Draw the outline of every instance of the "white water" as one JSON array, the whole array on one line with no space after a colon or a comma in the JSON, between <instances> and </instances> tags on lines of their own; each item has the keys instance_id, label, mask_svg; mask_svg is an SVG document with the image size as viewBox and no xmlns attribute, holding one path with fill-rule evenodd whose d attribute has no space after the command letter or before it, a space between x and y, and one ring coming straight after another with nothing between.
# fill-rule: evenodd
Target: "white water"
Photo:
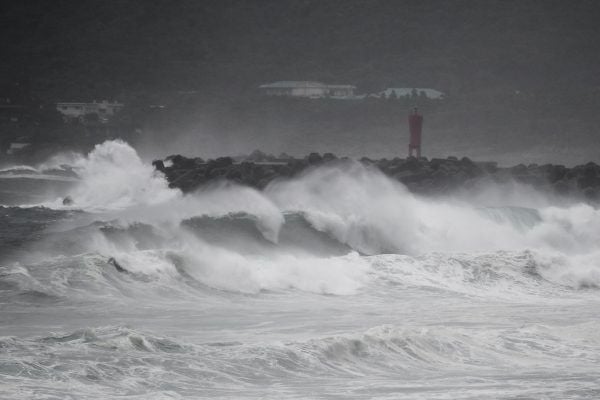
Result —
<instances>
[{"instance_id":1,"label":"white water","mask_svg":"<svg viewBox=\"0 0 600 400\"><path fill-rule=\"evenodd\" d=\"M78 208L88 213L57 223L43 240L32 243L28 256L2 266L5 338L0 341L0 365L0 397L91 398L387 398L598 398L600 343L597 339L600 277L600 211L588 205L552 206L543 196L526 191L498 192L495 188L473 194L473 200L419 198L378 172L355 163L315 169L294 180L275 182L263 192L233 185L210 186L188 196L169 188L164 178L141 160L130 146L119 141L104 143L72 165L82 180L67 193L75 201L72 207L62 206L60 198L44 203L57 209ZM107 260L113 256L126 273L119 272Z\"/></svg>"}]
</instances>

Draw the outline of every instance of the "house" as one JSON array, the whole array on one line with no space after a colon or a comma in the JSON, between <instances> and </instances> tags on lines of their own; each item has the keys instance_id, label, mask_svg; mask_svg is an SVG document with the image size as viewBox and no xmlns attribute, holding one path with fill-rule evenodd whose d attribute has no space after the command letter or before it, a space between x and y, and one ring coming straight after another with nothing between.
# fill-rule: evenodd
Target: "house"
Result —
<instances>
[{"instance_id":1,"label":"house","mask_svg":"<svg viewBox=\"0 0 600 400\"><path fill-rule=\"evenodd\" d=\"M22 117L25 113L27 107L20 105L12 104L8 98L6 101L0 101L0 122L10 122L15 123L22 119Z\"/></svg>"},{"instance_id":2,"label":"house","mask_svg":"<svg viewBox=\"0 0 600 400\"><path fill-rule=\"evenodd\" d=\"M329 92L329 96L339 98L349 98L354 96L354 91L356 87L352 85L327 85Z\"/></svg>"},{"instance_id":3,"label":"house","mask_svg":"<svg viewBox=\"0 0 600 400\"><path fill-rule=\"evenodd\" d=\"M319 98L327 96L328 90L326 85L320 82L306 81L280 81L262 85L258 88L265 94L271 96L283 96L300 97Z\"/></svg>"},{"instance_id":4,"label":"house","mask_svg":"<svg viewBox=\"0 0 600 400\"><path fill-rule=\"evenodd\" d=\"M429 99L438 100L444 99L446 95L442 92L435 89L427 88L388 88L383 91L378 93L375 97L387 98L394 97L398 98L409 97L414 97L423 96Z\"/></svg>"},{"instance_id":5,"label":"house","mask_svg":"<svg viewBox=\"0 0 600 400\"><path fill-rule=\"evenodd\" d=\"M20 151L29 146L30 146L30 143L24 142L11 142L5 154L10 155L16 154Z\"/></svg>"},{"instance_id":6,"label":"house","mask_svg":"<svg viewBox=\"0 0 600 400\"><path fill-rule=\"evenodd\" d=\"M344 98L353 97L356 87L352 85L330 85L319 82L311 81L279 81L262 85L258 88L265 94L271 96L285 96L296 97L319 98L329 97Z\"/></svg>"},{"instance_id":7,"label":"house","mask_svg":"<svg viewBox=\"0 0 600 400\"><path fill-rule=\"evenodd\" d=\"M113 116L121 110L124 106L123 104L116 102L109 102L105 100L101 102L92 101L92 103L76 102L62 102L56 104L56 108L63 116L67 120L82 119L87 115L94 114L98 115L100 122L106 122Z\"/></svg>"}]
</instances>

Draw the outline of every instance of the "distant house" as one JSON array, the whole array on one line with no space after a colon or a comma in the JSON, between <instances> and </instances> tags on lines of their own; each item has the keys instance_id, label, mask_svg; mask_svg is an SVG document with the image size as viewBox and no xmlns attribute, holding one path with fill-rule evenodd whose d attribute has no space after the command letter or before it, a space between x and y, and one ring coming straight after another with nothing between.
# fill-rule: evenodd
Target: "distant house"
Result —
<instances>
[{"instance_id":1,"label":"distant house","mask_svg":"<svg viewBox=\"0 0 600 400\"><path fill-rule=\"evenodd\" d=\"M105 100L101 102L84 103L82 102L62 102L56 104L56 108L63 116L66 120L82 119L87 115L94 114L98 115L100 122L106 122L113 116L121 110L125 106L121 103L115 102L109 102Z\"/></svg>"},{"instance_id":2,"label":"distant house","mask_svg":"<svg viewBox=\"0 0 600 400\"><path fill-rule=\"evenodd\" d=\"M442 92L435 89L427 88L388 88L383 91L378 93L376 97L380 97L387 98L394 97L398 98L407 97L411 97L424 96L429 99L440 100L445 98L445 93Z\"/></svg>"},{"instance_id":3,"label":"distant house","mask_svg":"<svg viewBox=\"0 0 600 400\"><path fill-rule=\"evenodd\" d=\"M344 98L350 98L354 96L354 91L356 87L352 85L331 85L313 81L278 81L272 83L260 85L259 88L264 94L271 96L285 96L296 97L319 98L327 97Z\"/></svg>"},{"instance_id":4,"label":"distant house","mask_svg":"<svg viewBox=\"0 0 600 400\"><path fill-rule=\"evenodd\" d=\"M356 87L352 85L327 85L329 92L329 96L334 97L344 98L348 97L349 98L354 96L354 91Z\"/></svg>"},{"instance_id":5,"label":"distant house","mask_svg":"<svg viewBox=\"0 0 600 400\"><path fill-rule=\"evenodd\" d=\"M0 122L19 122L19 121L26 110L26 106L11 104L7 98L7 102L1 101L0 104Z\"/></svg>"},{"instance_id":6,"label":"distant house","mask_svg":"<svg viewBox=\"0 0 600 400\"><path fill-rule=\"evenodd\" d=\"M31 143L21 142L11 142L5 154L10 155L15 154L19 152L21 150L31 145L29 144Z\"/></svg>"}]
</instances>

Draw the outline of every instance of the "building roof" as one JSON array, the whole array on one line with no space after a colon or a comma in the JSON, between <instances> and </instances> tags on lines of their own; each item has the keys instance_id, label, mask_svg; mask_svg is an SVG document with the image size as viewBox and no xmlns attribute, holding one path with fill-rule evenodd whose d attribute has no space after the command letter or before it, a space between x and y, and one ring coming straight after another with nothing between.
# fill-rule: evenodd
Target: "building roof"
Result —
<instances>
[{"instance_id":1,"label":"building roof","mask_svg":"<svg viewBox=\"0 0 600 400\"><path fill-rule=\"evenodd\" d=\"M110 102L105 100L100 102L93 101L95 102L57 102L56 105L59 106L78 106L97 105L103 105L120 106L124 106L124 104L116 102Z\"/></svg>"},{"instance_id":2,"label":"building roof","mask_svg":"<svg viewBox=\"0 0 600 400\"><path fill-rule=\"evenodd\" d=\"M325 88L328 86L320 82L310 81L279 81L271 83L260 85L259 88L298 88L302 87L303 88L308 87L321 88Z\"/></svg>"},{"instance_id":3,"label":"building roof","mask_svg":"<svg viewBox=\"0 0 600 400\"><path fill-rule=\"evenodd\" d=\"M327 88L334 89L356 89L356 86L352 85L348 85L346 84L344 85L327 85L326 84Z\"/></svg>"},{"instance_id":4,"label":"building roof","mask_svg":"<svg viewBox=\"0 0 600 400\"><path fill-rule=\"evenodd\" d=\"M388 88L383 91L379 94L388 97L394 93L398 97L412 96L413 91L416 91L418 95L424 94L427 97L433 99L442 99L446 94L442 92L435 89L427 88Z\"/></svg>"}]
</instances>

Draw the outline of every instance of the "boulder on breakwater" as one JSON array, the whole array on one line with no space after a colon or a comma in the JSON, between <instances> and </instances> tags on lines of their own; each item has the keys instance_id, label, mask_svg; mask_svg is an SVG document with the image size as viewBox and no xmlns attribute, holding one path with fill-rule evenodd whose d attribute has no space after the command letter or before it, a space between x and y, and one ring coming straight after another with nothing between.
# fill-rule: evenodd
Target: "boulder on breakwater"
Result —
<instances>
[{"instance_id":1,"label":"boulder on breakwater","mask_svg":"<svg viewBox=\"0 0 600 400\"><path fill-rule=\"evenodd\" d=\"M547 164L543 165L531 164L521 164L511 167L499 167L493 162L475 162L466 157L459 159L455 157L441 158L399 158L374 160L364 157L359 162L378 169L391 178L403 183L412 192L423 194L442 194L486 183L505 183L511 181L531 186L537 189L562 196L578 196L592 202L600 202L600 166L592 162L570 168L561 165ZM293 177L312 167L347 161L347 158L339 158L331 153L312 153L303 158L293 158L284 154L278 157L269 156L259 152L254 152L248 157L221 157L214 159L189 158L178 155L170 156L163 160L157 160L153 162L154 167L166 175L171 187L178 188L185 192L190 192L208 183L223 180L262 189L275 179Z\"/></svg>"}]
</instances>

